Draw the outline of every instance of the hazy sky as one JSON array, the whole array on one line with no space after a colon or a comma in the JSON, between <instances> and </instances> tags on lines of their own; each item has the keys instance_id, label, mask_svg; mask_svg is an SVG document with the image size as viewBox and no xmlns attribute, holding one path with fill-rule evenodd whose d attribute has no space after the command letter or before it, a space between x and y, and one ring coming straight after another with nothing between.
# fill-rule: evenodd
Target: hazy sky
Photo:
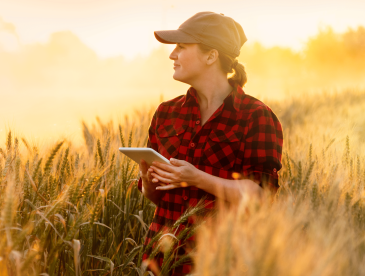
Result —
<instances>
[{"instance_id":1,"label":"hazy sky","mask_svg":"<svg viewBox=\"0 0 365 276\"><path fill-rule=\"evenodd\" d=\"M249 44L258 41L267 46L288 46L298 50L307 43L308 37L318 35L318 29L330 26L338 33L344 32L350 27L354 29L361 25L365 27L365 0L308 0L304 1L282 0L257 0L253 1L223 0L127 0L0 0L0 146L5 138L4 132L9 128L22 133L26 137L54 139L63 135L73 140L82 139L80 119L84 119L90 123L95 122L95 116L99 116L102 120L117 119L131 113L133 109L143 110L150 105L158 105L161 94L165 100L187 93L188 85L173 80L172 62L168 58L171 48L160 47L152 32L156 30L177 29L185 20L200 11L214 11L232 17L241 24L248 38L248 43L241 48L242 60L246 65L249 81L245 88L247 94L278 100L292 93L305 93L314 89L327 89L363 84L361 70L357 70L357 60L344 70L340 64L332 70L322 70L318 77L308 81L308 74L303 71L297 56L283 49L263 50ZM134 60L129 63L124 57ZM146 56L141 58L135 56L139 54Z\"/></svg>"},{"instance_id":2,"label":"hazy sky","mask_svg":"<svg viewBox=\"0 0 365 276\"><path fill-rule=\"evenodd\" d=\"M253 1L233 0L179 0L49 0L0 0L0 18L14 25L22 43L46 42L52 32L64 30L69 30L74 33L100 56L105 57L120 55L131 58L138 54L146 55L160 44L154 39L153 30L175 29L188 18L199 11L212 11L222 13L233 18L241 24L247 35L249 44L257 40L268 46L274 45L289 46L295 49L299 49L309 36L317 34L320 27L331 25L336 31L343 32L349 27L355 28L360 25L365 26L365 0L308 0L304 1L286 0L257 0ZM9 35L1 34L0 43L9 50L16 48L17 42Z\"/></svg>"}]
</instances>

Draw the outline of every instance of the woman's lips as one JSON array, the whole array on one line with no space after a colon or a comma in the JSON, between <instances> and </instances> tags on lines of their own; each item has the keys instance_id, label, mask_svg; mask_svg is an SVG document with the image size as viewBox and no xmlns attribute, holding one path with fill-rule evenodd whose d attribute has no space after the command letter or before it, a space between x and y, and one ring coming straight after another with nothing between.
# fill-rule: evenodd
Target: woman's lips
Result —
<instances>
[{"instance_id":1,"label":"woman's lips","mask_svg":"<svg viewBox=\"0 0 365 276\"><path fill-rule=\"evenodd\" d=\"M173 65L173 67L174 69L180 65Z\"/></svg>"}]
</instances>

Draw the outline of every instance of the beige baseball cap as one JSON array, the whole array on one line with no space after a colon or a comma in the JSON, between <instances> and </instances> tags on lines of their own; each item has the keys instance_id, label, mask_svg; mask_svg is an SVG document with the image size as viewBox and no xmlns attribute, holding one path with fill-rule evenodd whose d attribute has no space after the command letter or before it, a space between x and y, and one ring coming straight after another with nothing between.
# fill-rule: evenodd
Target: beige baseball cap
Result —
<instances>
[{"instance_id":1,"label":"beige baseball cap","mask_svg":"<svg viewBox=\"0 0 365 276\"><path fill-rule=\"evenodd\" d=\"M154 32L156 39L162 43L168 44L185 43L201 43L223 52L233 57L237 57L240 53L240 49L247 40L246 36L240 24L231 18L221 13L210 12L200 12L194 15L181 24L177 30L162 30Z\"/></svg>"}]
</instances>

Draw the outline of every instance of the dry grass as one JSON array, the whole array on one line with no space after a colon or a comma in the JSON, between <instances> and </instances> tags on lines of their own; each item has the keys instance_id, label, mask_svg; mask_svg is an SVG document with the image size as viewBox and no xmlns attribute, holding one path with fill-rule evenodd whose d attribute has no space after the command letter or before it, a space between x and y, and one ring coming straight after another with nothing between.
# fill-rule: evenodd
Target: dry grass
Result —
<instances>
[{"instance_id":1,"label":"dry grass","mask_svg":"<svg viewBox=\"0 0 365 276\"><path fill-rule=\"evenodd\" d=\"M363 144L365 137L365 117L361 114L365 107L364 91L345 91L337 94L325 94L291 99L285 102L268 102L282 122L285 131L283 167L280 173L280 188L273 203L266 199L262 205L244 198L237 210L219 214L196 230L188 228L176 236L174 230L178 225L173 226L169 235L162 233L156 236L148 246L142 245L154 212L155 206L141 195L136 186L138 175L138 166L123 157L117 150L119 146L142 146L146 144L146 133L152 112L136 114L133 120L127 119L116 128L113 122L102 123L99 119L96 126L90 127L83 123L85 143L82 147L74 147L71 141L56 141L51 145L40 147L23 138L13 137L9 131L5 145L0 148L0 275L147 275L145 264L140 263L142 254L154 244L153 255L162 250L165 255L164 265L161 269L161 275L166 275L171 271L175 240L185 241L193 232L198 231L199 239L198 248L190 255L195 259L197 275L363 275L365 271L363 258L365 251L364 235L365 223L364 211L365 159ZM177 224L198 212L198 207L187 212ZM209 225L216 219L220 219L213 228Z\"/></svg>"},{"instance_id":2,"label":"dry grass","mask_svg":"<svg viewBox=\"0 0 365 276\"><path fill-rule=\"evenodd\" d=\"M138 128L130 124L127 119L115 132L111 122L104 124L99 120L99 128L90 129L84 123L85 148L74 149L70 141L57 142L49 149L40 149L23 138L21 151L18 139L9 131L5 148L1 148L1 188L0 201L2 213L0 224L0 231L6 235L0 235L0 255L3 274L6 269L10 275L38 275L43 272L52 275L112 274L122 275L135 269L137 265L132 262L141 250L143 241L154 211L154 205L142 197L135 184L138 172L138 166L125 159L117 150L120 144L127 146L140 146L145 143L141 134L147 127L151 116L139 116L140 125Z\"/></svg>"},{"instance_id":3,"label":"dry grass","mask_svg":"<svg viewBox=\"0 0 365 276\"><path fill-rule=\"evenodd\" d=\"M330 95L325 94L291 100L287 103L274 103L270 104L278 114L285 128L283 166L280 172L280 188L273 203L268 198L263 205L253 201L243 200L237 211L218 214L219 223L214 223L215 227L211 227L211 222L204 225L199 233L198 251L195 256L197 275L359 275L365 275L365 215L364 194L365 182L365 156L363 151L365 118L363 114L365 107L364 91L345 91L341 94Z\"/></svg>"}]
</instances>

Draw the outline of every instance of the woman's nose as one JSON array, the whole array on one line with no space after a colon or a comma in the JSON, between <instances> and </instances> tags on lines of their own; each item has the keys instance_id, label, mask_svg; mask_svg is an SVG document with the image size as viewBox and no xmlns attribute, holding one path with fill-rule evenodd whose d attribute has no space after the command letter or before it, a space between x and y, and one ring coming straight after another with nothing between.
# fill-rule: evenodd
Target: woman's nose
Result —
<instances>
[{"instance_id":1,"label":"woman's nose","mask_svg":"<svg viewBox=\"0 0 365 276\"><path fill-rule=\"evenodd\" d=\"M170 59L172 60L176 60L177 59L177 55L176 54L175 49L174 49L169 56Z\"/></svg>"}]
</instances>

